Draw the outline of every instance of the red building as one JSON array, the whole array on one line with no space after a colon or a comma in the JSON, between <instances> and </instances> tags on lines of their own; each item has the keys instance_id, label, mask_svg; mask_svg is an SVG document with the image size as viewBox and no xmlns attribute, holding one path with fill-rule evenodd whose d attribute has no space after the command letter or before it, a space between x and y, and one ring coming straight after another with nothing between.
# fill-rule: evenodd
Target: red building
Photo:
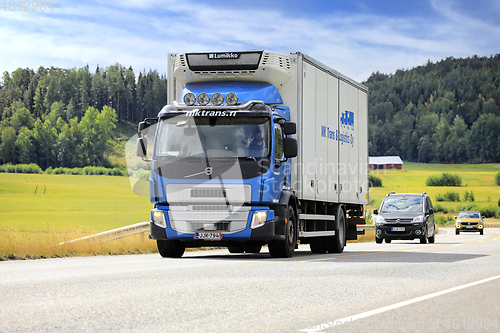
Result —
<instances>
[{"instance_id":1,"label":"red building","mask_svg":"<svg viewBox=\"0 0 500 333\"><path fill-rule=\"evenodd\" d=\"M378 157L369 157L369 166L370 170L385 169L394 169L401 170L402 168L403 162L399 156L382 156Z\"/></svg>"}]
</instances>

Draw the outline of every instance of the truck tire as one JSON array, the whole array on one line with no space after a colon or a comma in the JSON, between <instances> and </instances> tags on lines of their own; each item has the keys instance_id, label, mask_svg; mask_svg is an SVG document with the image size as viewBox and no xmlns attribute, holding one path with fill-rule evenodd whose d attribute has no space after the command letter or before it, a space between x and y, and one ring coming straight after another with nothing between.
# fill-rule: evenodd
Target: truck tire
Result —
<instances>
[{"instance_id":1,"label":"truck tire","mask_svg":"<svg viewBox=\"0 0 500 333\"><path fill-rule=\"evenodd\" d=\"M317 254L324 254L328 251L327 250L325 239L321 238L316 238L318 239L314 239L310 240L310 249L312 253Z\"/></svg>"},{"instance_id":2,"label":"truck tire","mask_svg":"<svg viewBox=\"0 0 500 333\"><path fill-rule=\"evenodd\" d=\"M245 252L243 246L228 246L228 251L231 253L243 253Z\"/></svg>"},{"instance_id":3,"label":"truck tire","mask_svg":"<svg viewBox=\"0 0 500 333\"><path fill-rule=\"evenodd\" d=\"M247 245L243 247L243 249L245 253L256 254L260 253L262 246L260 245Z\"/></svg>"},{"instance_id":4,"label":"truck tire","mask_svg":"<svg viewBox=\"0 0 500 333\"><path fill-rule=\"evenodd\" d=\"M181 258L185 251L185 243L178 240L163 240L159 239L158 241L157 239L157 246L159 253L162 257L171 258Z\"/></svg>"},{"instance_id":5,"label":"truck tire","mask_svg":"<svg viewBox=\"0 0 500 333\"><path fill-rule=\"evenodd\" d=\"M346 237L347 233L346 218L344 210L340 204L337 210L336 217L336 221L338 221L338 228L335 232L335 236L331 237L328 237L327 245L327 249L329 253L342 253L346 244Z\"/></svg>"},{"instance_id":6,"label":"truck tire","mask_svg":"<svg viewBox=\"0 0 500 333\"><path fill-rule=\"evenodd\" d=\"M297 223L295 215L293 208L289 206L287 212L287 221L285 225L285 239L281 241L271 241L268 245L269 252L272 258L289 258L293 255L297 241L297 236L296 229Z\"/></svg>"}]
</instances>

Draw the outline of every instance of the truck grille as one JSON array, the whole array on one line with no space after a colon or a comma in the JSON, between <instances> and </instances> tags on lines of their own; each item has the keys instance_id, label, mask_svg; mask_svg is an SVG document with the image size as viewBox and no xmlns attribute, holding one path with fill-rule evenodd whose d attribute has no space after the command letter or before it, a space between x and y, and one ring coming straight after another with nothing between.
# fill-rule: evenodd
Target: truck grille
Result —
<instances>
[{"instance_id":1,"label":"truck grille","mask_svg":"<svg viewBox=\"0 0 500 333\"><path fill-rule=\"evenodd\" d=\"M251 186L246 184L206 184L169 184L166 186L167 200L170 204L191 205L189 204L212 205L223 205L227 204L236 206L251 201Z\"/></svg>"},{"instance_id":2,"label":"truck grille","mask_svg":"<svg viewBox=\"0 0 500 333\"><path fill-rule=\"evenodd\" d=\"M250 207L240 207L236 210L232 210L231 206L219 205L195 205L193 206L171 206L168 214L171 227L177 231L187 233L192 233L196 231L219 231L227 233L234 233L245 229L247 223Z\"/></svg>"}]
</instances>

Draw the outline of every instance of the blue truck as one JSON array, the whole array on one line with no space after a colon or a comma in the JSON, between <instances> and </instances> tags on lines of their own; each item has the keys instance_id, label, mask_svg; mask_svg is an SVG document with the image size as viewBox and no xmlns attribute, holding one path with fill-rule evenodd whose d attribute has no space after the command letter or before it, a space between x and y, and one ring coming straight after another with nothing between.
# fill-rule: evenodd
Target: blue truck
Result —
<instances>
[{"instance_id":1,"label":"blue truck","mask_svg":"<svg viewBox=\"0 0 500 333\"><path fill-rule=\"evenodd\" d=\"M299 244L309 244L313 253L342 253L347 242L365 231L357 231L357 224L365 224L363 207L368 201L367 88L301 52L279 53L261 50L237 52L177 53L168 55L167 102L156 118L147 118L138 125L137 156L151 162L151 176L149 180L149 197L154 206L151 212L150 238L156 240L161 257L181 257L187 247L227 247L230 253L259 253L266 244L271 257L283 258L291 257Z\"/></svg>"}]
</instances>

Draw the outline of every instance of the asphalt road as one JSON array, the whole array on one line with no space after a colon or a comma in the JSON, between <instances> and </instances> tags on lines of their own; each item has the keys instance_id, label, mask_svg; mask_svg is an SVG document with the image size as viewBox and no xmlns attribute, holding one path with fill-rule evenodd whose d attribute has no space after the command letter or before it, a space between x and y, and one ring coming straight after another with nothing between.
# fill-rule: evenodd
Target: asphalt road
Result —
<instances>
[{"instance_id":1,"label":"asphalt road","mask_svg":"<svg viewBox=\"0 0 500 333\"><path fill-rule=\"evenodd\" d=\"M311 331L368 332L444 332L500 332L500 229L487 229L484 235L474 234L455 235L452 229L441 228L435 243L422 245L417 241L394 241L390 244L361 243L348 244L343 254L312 255L307 246L300 246L293 258L284 260L270 258L265 248L259 255L234 254L221 250L187 252L182 259L164 259L157 255L105 256L0 262L0 332L54 331L91 332L99 331L222 332L288 332Z\"/></svg>"}]
</instances>

